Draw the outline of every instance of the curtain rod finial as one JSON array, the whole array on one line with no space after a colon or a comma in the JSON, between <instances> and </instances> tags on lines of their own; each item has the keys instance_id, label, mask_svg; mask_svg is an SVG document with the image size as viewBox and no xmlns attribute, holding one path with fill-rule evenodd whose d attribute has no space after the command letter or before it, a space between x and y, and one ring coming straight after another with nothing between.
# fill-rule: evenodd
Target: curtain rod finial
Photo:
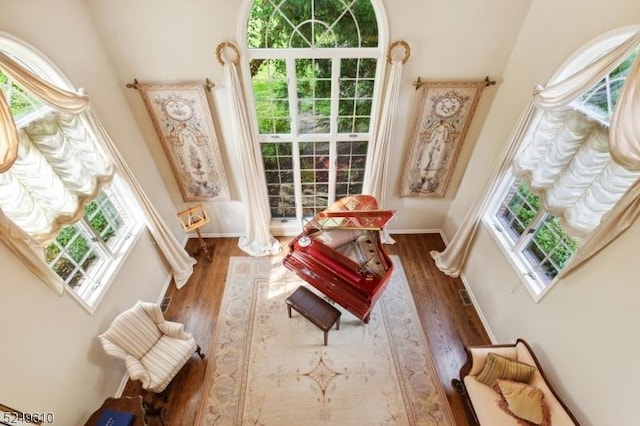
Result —
<instances>
[{"instance_id":1,"label":"curtain rod finial","mask_svg":"<svg viewBox=\"0 0 640 426\"><path fill-rule=\"evenodd\" d=\"M128 88L138 89L138 83L137 79L134 78L133 83L127 83L126 86Z\"/></svg>"},{"instance_id":2,"label":"curtain rod finial","mask_svg":"<svg viewBox=\"0 0 640 426\"><path fill-rule=\"evenodd\" d=\"M418 76L417 80L412 83L412 84L415 88L416 91L421 87L422 83L420 76L419 78Z\"/></svg>"},{"instance_id":3,"label":"curtain rod finial","mask_svg":"<svg viewBox=\"0 0 640 426\"><path fill-rule=\"evenodd\" d=\"M214 83L208 78L206 78L205 81L205 86L208 91L211 92L211 90L214 86L215 88L215 83Z\"/></svg>"}]
</instances>

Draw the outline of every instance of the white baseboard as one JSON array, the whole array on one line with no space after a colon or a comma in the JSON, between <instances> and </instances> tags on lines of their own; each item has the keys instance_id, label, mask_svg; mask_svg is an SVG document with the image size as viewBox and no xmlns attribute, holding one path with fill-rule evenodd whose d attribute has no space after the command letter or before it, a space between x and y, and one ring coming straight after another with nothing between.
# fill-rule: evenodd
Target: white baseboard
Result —
<instances>
[{"instance_id":1,"label":"white baseboard","mask_svg":"<svg viewBox=\"0 0 640 426\"><path fill-rule=\"evenodd\" d=\"M447 246L449 245L449 243L448 239L446 235L443 231L444 230L440 230L438 231L446 247Z\"/></svg>"},{"instance_id":2,"label":"white baseboard","mask_svg":"<svg viewBox=\"0 0 640 426\"><path fill-rule=\"evenodd\" d=\"M116 395L113 396L116 398L120 398L122 395L124 391L129 378L128 374L125 373L125 374L116 392Z\"/></svg>"},{"instance_id":3,"label":"white baseboard","mask_svg":"<svg viewBox=\"0 0 640 426\"><path fill-rule=\"evenodd\" d=\"M496 345L497 341L488 323L484 314L480 308L476 298L471 289L463 273L461 272L459 276L463 284L480 319L492 343Z\"/></svg>"},{"instance_id":4,"label":"white baseboard","mask_svg":"<svg viewBox=\"0 0 640 426\"><path fill-rule=\"evenodd\" d=\"M167 277L160 293L158 299L156 303L160 306L162 302L170 284L173 277L172 272L173 271L170 271Z\"/></svg>"},{"instance_id":5,"label":"white baseboard","mask_svg":"<svg viewBox=\"0 0 640 426\"><path fill-rule=\"evenodd\" d=\"M484 314L480 308L476 298L466 278L462 272L459 275L459 276L468 294L473 306L477 313L492 343L495 344L497 341L488 323ZM445 234L442 230L438 230L445 245L445 246L449 246L449 242Z\"/></svg>"},{"instance_id":6,"label":"white baseboard","mask_svg":"<svg viewBox=\"0 0 640 426\"><path fill-rule=\"evenodd\" d=\"M237 233L225 233L211 232L207 233L203 232L201 234L203 238L233 238L240 237L244 235L245 234L241 232ZM191 238L197 238L197 235L194 233L188 233L190 234L186 234L187 239L186 237L185 243L186 245L186 241Z\"/></svg>"},{"instance_id":7,"label":"white baseboard","mask_svg":"<svg viewBox=\"0 0 640 426\"><path fill-rule=\"evenodd\" d=\"M441 231L437 229L387 229L388 234L415 234L436 233L440 233Z\"/></svg>"}]
</instances>

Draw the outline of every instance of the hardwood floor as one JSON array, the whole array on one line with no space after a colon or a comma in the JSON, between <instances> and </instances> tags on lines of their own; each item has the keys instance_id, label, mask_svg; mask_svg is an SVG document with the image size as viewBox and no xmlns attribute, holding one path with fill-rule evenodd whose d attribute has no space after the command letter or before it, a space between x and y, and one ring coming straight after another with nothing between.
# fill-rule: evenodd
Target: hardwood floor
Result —
<instances>
[{"instance_id":1,"label":"hardwood floor","mask_svg":"<svg viewBox=\"0 0 640 426\"><path fill-rule=\"evenodd\" d=\"M473 306L463 304L458 291L464 287L460 279L454 279L443 274L438 270L429 254L430 250L443 250L444 244L439 234L412 234L408 235L391 235L397 243L384 246L388 254L399 255L409 283L432 356L437 366L439 375L458 425L468 424L463 404L451 385L451 379L458 376L459 370L465 359L464 346L474 344L490 344L490 340ZM172 283L166 295L172 298L165 315L166 319L185 323L185 329L193 334L206 356L202 361L195 355L178 374L166 390L169 401L165 407L165 423L170 426L190 426L194 424L201 398L206 366L209 358L230 256L247 256L237 246L237 238L217 238L208 240L215 245L212 262L208 262L204 254L200 254L193 274L186 285L178 291ZM129 381L123 395L137 395L142 392L138 383ZM190 240L186 248L190 251L197 249L197 240ZM289 238L283 237L281 241L286 249ZM149 426L160 424L150 419Z\"/></svg>"}]
</instances>

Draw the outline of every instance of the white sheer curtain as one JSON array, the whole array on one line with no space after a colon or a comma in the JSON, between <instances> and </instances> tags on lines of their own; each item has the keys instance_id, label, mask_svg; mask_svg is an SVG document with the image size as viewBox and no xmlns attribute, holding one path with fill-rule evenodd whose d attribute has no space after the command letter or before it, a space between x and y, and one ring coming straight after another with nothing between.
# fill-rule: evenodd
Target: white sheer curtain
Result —
<instances>
[{"instance_id":1,"label":"white sheer curtain","mask_svg":"<svg viewBox=\"0 0 640 426\"><path fill-rule=\"evenodd\" d=\"M226 84L229 91L229 107L231 118L231 125L233 132L233 142L239 146L239 162L243 178L242 183L243 197L246 208L245 235L239 239L239 247L251 256L261 256L280 253L281 245L271 234L269 229L271 217L262 162L257 141L251 126L243 93L237 66L239 59L238 49L233 44L226 42L219 45L217 49L218 61L223 64ZM222 50L226 47L233 49L237 56L235 61L224 61L221 56Z\"/></svg>"},{"instance_id":2,"label":"white sheer curtain","mask_svg":"<svg viewBox=\"0 0 640 426\"><path fill-rule=\"evenodd\" d=\"M18 132L4 96L0 96L0 119L0 136L10 135L0 140L1 165L0 186L1 207L0 212L0 240L40 279L60 294L64 293L64 283L39 256L42 246L55 236L61 225L77 220L83 215L83 206L99 193L101 183L107 181L113 175L113 163L105 149L109 150L118 167L123 168L123 161L89 106L89 97L57 88L31 72L0 51L0 69L12 80L53 108L53 111ZM131 188L144 200L143 205L151 232L171 266L178 286L183 284L191 273L194 261L177 242L150 204L137 184Z\"/></svg>"},{"instance_id":3,"label":"white sheer curtain","mask_svg":"<svg viewBox=\"0 0 640 426\"><path fill-rule=\"evenodd\" d=\"M380 207L384 209L386 196L385 186L387 182L388 174L388 166L389 150L391 145L393 133L396 111L400 89L404 61L395 59L392 63L384 98L382 112L380 118L380 123L373 141L374 145L371 160L371 165L367 168L364 179L363 194L368 194L374 196L378 201ZM388 244L396 243L384 227L381 233L382 242Z\"/></svg>"},{"instance_id":4,"label":"white sheer curtain","mask_svg":"<svg viewBox=\"0 0 640 426\"><path fill-rule=\"evenodd\" d=\"M536 111L532 111L530 106L527 113L529 119L519 121L515 136L526 130L529 122L543 121L543 110L566 110L569 103L598 82L632 53L640 42L640 33L636 33L618 46L612 49L581 70L570 76L545 88L538 87L534 96ZM640 208L636 207L637 200L632 198L635 190L640 194L637 182L619 201L609 213L604 215L600 224L580 246L576 254L559 276L564 276L612 241L640 214ZM457 276L461 271L480 219L497 181L495 177L505 165L502 161L499 167L485 187L480 199L466 216L448 247L442 252L431 252L440 270L450 275ZM632 151L630 142L623 143L623 149L617 149L616 145L620 140L610 144L615 138L620 126L617 122L622 121L627 124L623 128L628 131L634 128L634 108L624 109L624 104L636 96L638 81L634 81L638 71L637 61L627 79L611 125L609 144L611 155L615 159L619 151ZM515 152L523 138L513 137L509 139L509 152ZM594 140L591 147L597 147L598 143ZM513 159L505 155L504 160L509 161ZM602 240L596 241L594 236L599 236ZM630 139L639 137L636 132ZM628 175L625 179L634 179ZM553 113L548 120L553 120Z\"/></svg>"},{"instance_id":5,"label":"white sheer curtain","mask_svg":"<svg viewBox=\"0 0 640 426\"><path fill-rule=\"evenodd\" d=\"M535 107L532 101L519 119L514 130L508 140L511 141L498 156L498 161L481 191L482 196L478 197L466 213L455 234L446 249L441 252L433 250L430 254L439 270L452 277L457 277L462 270L475 235L482 215L486 210L489 202L492 198L499 183L510 168L520 143L523 139L534 115Z\"/></svg>"},{"instance_id":6,"label":"white sheer curtain","mask_svg":"<svg viewBox=\"0 0 640 426\"><path fill-rule=\"evenodd\" d=\"M177 289L183 288L193 271L193 266L196 262L180 244L152 204L124 159L98 119L92 108L90 108L86 117L91 127L96 130L98 137L113 159L120 174L127 182L142 209L147 227L163 255L171 267Z\"/></svg>"}]
</instances>

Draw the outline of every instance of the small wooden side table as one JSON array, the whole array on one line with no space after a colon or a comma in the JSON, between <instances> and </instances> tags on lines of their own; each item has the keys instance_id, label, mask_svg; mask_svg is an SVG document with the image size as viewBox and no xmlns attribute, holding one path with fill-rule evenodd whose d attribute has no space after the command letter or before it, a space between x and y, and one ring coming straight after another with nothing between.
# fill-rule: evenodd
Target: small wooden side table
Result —
<instances>
[{"instance_id":1,"label":"small wooden side table","mask_svg":"<svg viewBox=\"0 0 640 426\"><path fill-rule=\"evenodd\" d=\"M147 426L144 419L145 413L142 404L143 400L142 396L136 396L132 397L124 396L120 398L107 398L99 409L91 415L89 419L85 424L85 426L96 426L101 414L107 409L131 413L135 415L135 420L133 426Z\"/></svg>"}]
</instances>

